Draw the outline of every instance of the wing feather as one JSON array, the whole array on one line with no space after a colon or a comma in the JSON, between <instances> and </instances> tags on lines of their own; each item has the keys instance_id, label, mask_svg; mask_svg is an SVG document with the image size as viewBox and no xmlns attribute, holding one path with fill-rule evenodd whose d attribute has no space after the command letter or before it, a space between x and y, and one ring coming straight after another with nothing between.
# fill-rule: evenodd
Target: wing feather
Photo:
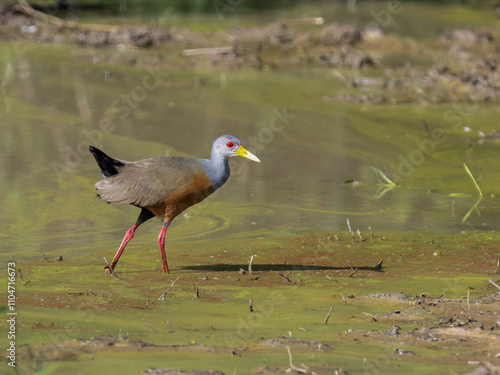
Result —
<instances>
[{"instance_id":1,"label":"wing feather","mask_svg":"<svg viewBox=\"0 0 500 375\"><path fill-rule=\"evenodd\" d=\"M141 207L156 206L162 204L166 198L174 194L178 195L184 192L188 194L193 192L193 179L197 176L206 174L199 160L187 158L166 156L153 158L132 162L123 161L124 165L118 168L118 174L103 179L95 185L98 195L104 200L110 203L130 203ZM207 185L205 189L210 189L210 180L206 177Z\"/></svg>"}]
</instances>

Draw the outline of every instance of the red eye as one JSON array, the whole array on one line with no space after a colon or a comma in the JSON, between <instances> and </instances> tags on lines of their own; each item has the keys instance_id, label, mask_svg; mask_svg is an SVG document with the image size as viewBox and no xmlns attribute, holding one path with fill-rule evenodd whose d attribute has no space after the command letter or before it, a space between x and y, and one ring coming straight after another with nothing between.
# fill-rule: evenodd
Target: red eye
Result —
<instances>
[{"instance_id":1,"label":"red eye","mask_svg":"<svg viewBox=\"0 0 500 375\"><path fill-rule=\"evenodd\" d=\"M230 142L229 142L225 145L229 148L233 148L234 147L234 143Z\"/></svg>"}]
</instances>

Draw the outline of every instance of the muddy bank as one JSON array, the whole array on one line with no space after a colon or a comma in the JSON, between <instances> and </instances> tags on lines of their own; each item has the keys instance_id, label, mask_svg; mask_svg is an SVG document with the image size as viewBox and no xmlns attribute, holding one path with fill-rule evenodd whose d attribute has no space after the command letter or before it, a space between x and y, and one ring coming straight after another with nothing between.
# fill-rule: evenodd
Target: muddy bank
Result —
<instances>
[{"instance_id":1,"label":"muddy bank","mask_svg":"<svg viewBox=\"0 0 500 375\"><path fill-rule=\"evenodd\" d=\"M32 42L67 43L98 48L99 60L113 64L134 64L184 68L196 70L217 70L221 72L239 70L269 70L325 68L344 84L345 89L322 98L327 101L384 104L472 102L499 102L500 81L498 53L500 46L498 30L484 28L479 30L468 28L447 31L434 41L424 42L385 34L382 30L375 27L360 28L355 26L335 23L323 25L321 18L307 18L256 28L235 28L212 33L200 33L178 28L157 28L145 25L125 26L85 24L50 16L46 18L43 13L36 11L31 15L17 5L0 4L0 38L10 40L17 53ZM153 53L143 54L146 50ZM400 55L395 61L394 55Z\"/></svg>"}]
</instances>

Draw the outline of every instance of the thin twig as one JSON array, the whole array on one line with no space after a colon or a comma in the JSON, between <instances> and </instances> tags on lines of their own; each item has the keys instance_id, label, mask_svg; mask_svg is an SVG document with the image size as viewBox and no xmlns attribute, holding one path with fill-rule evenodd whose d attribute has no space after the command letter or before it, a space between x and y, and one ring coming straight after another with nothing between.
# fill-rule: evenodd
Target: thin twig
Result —
<instances>
[{"instance_id":1,"label":"thin twig","mask_svg":"<svg viewBox=\"0 0 500 375\"><path fill-rule=\"evenodd\" d=\"M471 320L470 305L470 292L471 291L467 290L467 301L468 317L469 321Z\"/></svg>"},{"instance_id":2,"label":"thin twig","mask_svg":"<svg viewBox=\"0 0 500 375\"><path fill-rule=\"evenodd\" d=\"M18 0L19 5L17 8L19 11L48 23L55 25L59 27L68 28L73 30L82 29L86 29L108 31L118 28L118 26L114 25L88 24L80 24L76 22L72 21L67 21L54 16L52 16L34 9L26 0Z\"/></svg>"},{"instance_id":3,"label":"thin twig","mask_svg":"<svg viewBox=\"0 0 500 375\"><path fill-rule=\"evenodd\" d=\"M358 227L357 232L357 233L361 241L363 241L363 239L360 231Z\"/></svg>"},{"instance_id":4,"label":"thin twig","mask_svg":"<svg viewBox=\"0 0 500 375\"><path fill-rule=\"evenodd\" d=\"M500 286L494 282L490 279L488 281L493 285L499 289L500 291Z\"/></svg>"},{"instance_id":5,"label":"thin twig","mask_svg":"<svg viewBox=\"0 0 500 375\"><path fill-rule=\"evenodd\" d=\"M24 283L24 280L22 275L21 268L18 268L18 274L22 282Z\"/></svg>"},{"instance_id":6,"label":"thin twig","mask_svg":"<svg viewBox=\"0 0 500 375\"><path fill-rule=\"evenodd\" d=\"M372 317L371 318L373 321L377 322L377 319L374 317L375 316L369 313L364 312L362 313L366 316Z\"/></svg>"},{"instance_id":7,"label":"thin twig","mask_svg":"<svg viewBox=\"0 0 500 375\"><path fill-rule=\"evenodd\" d=\"M71 21L66 21L56 17L47 14L36 10L33 8L31 6L27 1L23 0L18 0L19 6L19 10L26 14L39 19L45 22L53 24L59 27L65 27L73 29L77 29L78 23Z\"/></svg>"},{"instance_id":8,"label":"thin twig","mask_svg":"<svg viewBox=\"0 0 500 375\"><path fill-rule=\"evenodd\" d=\"M325 319L324 323L325 325L327 324L333 309L333 307L332 305Z\"/></svg>"},{"instance_id":9,"label":"thin twig","mask_svg":"<svg viewBox=\"0 0 500 375\"><path fill-rule=\"evenodd\" d=\"M278 275L284 278L289 282L291 282L291 280L286 276L285 275L280 273L281 272L275 271Z\"/></svg>"},{"instance_id":10,"label":"thin twig","mask_svg":"<svg viewBox=\"0 0 500 375\"><path fill-rule=\"evenodd\" d=\"M144 321L143 320L143 324L150 329L150 332L157 333L155 332L159 332L158 331L154 329L148 324Z\"/></svg>"},{"instance_id":11,"label":"thin twig","mask_svg":"<svg viewBox=\"0 0 500 375\"><path fill-rule=\"evenodd\" d=\"M358 266L357 268L353 270L353 272L348 276L349 278L352 277L358 270Z\"/></svg>"},{"instance_id":12,"label":"thin twig","mask_svg":"<svg viewBox=\"0 0 500 375\"><path fill-rule=\"evenodd\" d=\"M165 300L165 298L166 294L170 291L179 278L178 276L177 279L174 280L169 288L164 292L162 294L158 299L161 300Z\"/></svg>"},{"instance_id":13,"label":"thin twig","mask_svg":"<svg viewBox=\"0 0 500 375\"><path fill-rule=\"evenodd\" d=\"M234 47L230 46L226 46L224 47L200 48L194 49L184 49L181 53L185 56L206 55L214 55L230 53Z\"/></svg>"},{"instance_id":14,"label":"thin twig","mask_svg":"<svg viewBox=\"0 0 500 375\"><path fill-rule=\"evenodd\" d=\"M344 304L347 304L346 298L344 297L342 293L340 293L343 300Z\"/></svg>"},{"instance_id":15,"label":"thin twig","mask_svg":"<svg viewBox=\"0 0 500 375\"><path fill-rule=\"evenodd\" d=\"M251 297L249 300L249 310L251 313L254 312L252 301Z\"/></svg>"},{"instance_id":16,"label":"thin twig","mask_svg":"<svg viewBox=\"0 0 500 375\"><path fill-rule=\"evenodd\" d=\"M290 368L285 371L288 373L294 371L298 372L299 373L307 374L309 373L312 375L317 375L315 372L311 371L307 368L301 368L294 365L293 366L292 355L289 347L287 344L287 349L289 358L289 362ZM304 365L301 366L305 367Z\"/></svg>"},{"instance_id":17,"label":"thin twig","mask_svg":"<svg viewBox=\"0 0 500 375\"><path fill-rule=\"evenodd\" d=\"M496 270L495 274L499 274L500 272L500 259L497 259Z\"/></svg>"},{"instance_id":18,"label":"thin twig","mask_svg":"<svg viewBox=\"0 0 500 375\"><path fill-rule=\"evenodd\" d=\"M248 273L251 274L252 274L252 267L254 256L255 255L252 255L249 263L248 269Z\"/></svg>"},{"instance_id":19,"label":"thin twig","mask_svg":"<svg viewBox=\"0 0 500 375\"><path fill-rule=\"evenodd\" d=\"M351 236L353 241L354 241L354 233L351 229L350 222L348 218L346 220L347 222L348 230Z\"/></svg>"},{"instance_id":20,"label":"thin twig","mask_svg":"<svg viewBox=\"0 0 500 375\"><path fill-rule=\"evenodd\" d=\"M111 266L109 262L107 261L106 257L103 257L104 260L108 267L108 268L114 276L118 279L120 279L117 275L114 270Z\"/></svg>"},{"instance_id":21,"label":"thin twig","mask_svg":"<svg viewBox=\"0 0 500 375\"><path fill-rule=\"evenodd\" d=\"M194 299L195 298L199 298L199 289L197 285L193 284L195 291Z\"/></svg>"},{"instance_id":22,"label":"thin twig","mask_svg":"<svg viewBox=\"0 0 500 375\"><path fill-rule=\"evenodd\" d=\"M283 25L288 25L286 26L295 25L323 25L324 23L324 18L322 17L306 17L304 18L290 19L282 22Z\"/></svg>"}]
</instances>

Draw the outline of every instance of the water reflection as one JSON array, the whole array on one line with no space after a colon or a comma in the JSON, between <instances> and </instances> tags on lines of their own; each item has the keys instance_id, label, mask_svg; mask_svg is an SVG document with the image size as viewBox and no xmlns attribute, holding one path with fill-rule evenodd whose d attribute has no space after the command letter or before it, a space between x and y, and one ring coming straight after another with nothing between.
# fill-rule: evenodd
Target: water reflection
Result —
<instances>
[{"instance_id":1,"label":"water reflection","mask_svg":"<svg viewBox=\"0 0 500 375\"><path fill-rule=\"evenodd\" d=\"M442 115L446 107L380 107L340 104L320 100L338 84L320 72L282 73L227 73L222 84L220 73L199 75L195 73L108 66L90 57L95 51L54 46L34 47L21 56L10 57L14 77L4 86L6 95L0 109L2 135L0 152L1 252L21 257L70 251L77 254L115 246L137 215L135 207L106 205L95 197L93 185L101 176L87 149L90 142L115 157L132 160L166 154L208 158L213 139L224 133L236 135L263 161L259 165L231 159L232 179L201 209L192 208L175 221L168 242L226 236L260 236L307 231L345 232L348 217L354 230L432 230L499 229L496 214L500 208L497 200L492 198L498 187L496 148L490 144L477 146L472 154L467 153L468 137L457 131L396 187L380 195L378 178L370 168L374 166L388 173L397 170L399 160L415 148L415 140L425 137L422 120L444 127ZM460 221L476 202L475 191L461 165L467 157L474 172L483 174L482 186L485 197L463 225ZM152 245L159 228L157 224L141 227L135 246ZM496 109L483 106L478 113L478 129L488 132L488 120L494 118ZM361 182L357 184L343 183L350 179ZM451 195L463 192L467 197Z\"/></svg>"}]
</instances>

